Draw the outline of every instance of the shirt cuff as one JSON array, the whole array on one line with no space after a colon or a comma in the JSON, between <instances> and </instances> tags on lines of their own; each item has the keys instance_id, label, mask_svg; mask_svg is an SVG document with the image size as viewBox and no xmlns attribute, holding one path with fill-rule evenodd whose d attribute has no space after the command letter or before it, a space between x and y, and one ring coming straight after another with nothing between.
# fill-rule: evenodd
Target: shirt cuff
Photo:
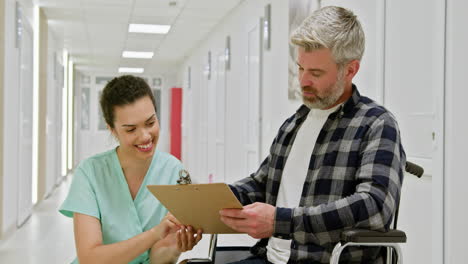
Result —
<instances>
[{"instance_id":1,"label":"shirt cuff","mask_svg":"<svg viewBox=\"0 0 468 264\"><path fill-rule=\"evenodd\" d=\"M274 231L273 236L282 239L290 239L292 238L293 228L293 209L291 208L285 208L277 207L276 210Z\"/></svg>"}]
</instances>

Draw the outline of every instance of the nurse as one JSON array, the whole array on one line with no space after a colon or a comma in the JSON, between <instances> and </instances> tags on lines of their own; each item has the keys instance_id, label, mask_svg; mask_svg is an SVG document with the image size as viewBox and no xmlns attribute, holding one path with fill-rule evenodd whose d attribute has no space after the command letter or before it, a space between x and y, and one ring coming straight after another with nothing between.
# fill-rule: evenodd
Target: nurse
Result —
<instances>
[{"instance_id":1,"label":"nurse","mask_svg":"<svg viewBox=\"0 0 468 264\"><path fill-rule=\"evenodd\" d=\"M169 154L156 150L159 134L159 126L154 98L150 88L142 78L127 75L112 79L103 90L100 101L102 111L109 130L119 143L119 146L106 152L93 156L81 162L74 172L73 180L68 194L59 211L66 216L73 217L75 241L78 258L72 263L154 263L174 263L182 252L192 249L202 238L201 230L195 232L192 227L183 226L151 195L146 186L176 184L179 172L183 167L179 160Z\"/></svg>"}]
</instances>

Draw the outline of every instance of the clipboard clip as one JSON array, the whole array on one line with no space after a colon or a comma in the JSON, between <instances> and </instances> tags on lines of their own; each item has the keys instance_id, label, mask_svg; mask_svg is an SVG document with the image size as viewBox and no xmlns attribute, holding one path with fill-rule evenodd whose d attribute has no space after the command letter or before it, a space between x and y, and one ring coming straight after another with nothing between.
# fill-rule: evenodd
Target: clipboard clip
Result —
<instances>
[{"instance_id":1,"label":"clipboard clip","mask_svg":"<svg viewBox=\"0 0 468 264\"><path fill-rule=\"evenodd\" d=\"M179 179L177 181L178 184L183 185L190 184L192 183L189 172L187 170L183 169L179 171Z\"/></svg>"}]
</instances>

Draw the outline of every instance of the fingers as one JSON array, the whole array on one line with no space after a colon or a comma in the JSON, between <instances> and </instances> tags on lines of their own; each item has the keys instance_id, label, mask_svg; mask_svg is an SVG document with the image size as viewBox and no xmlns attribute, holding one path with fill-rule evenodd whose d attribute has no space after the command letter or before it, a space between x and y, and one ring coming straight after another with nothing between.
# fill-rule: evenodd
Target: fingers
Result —
<instances>
[{"instance_id":1,"label":"fingers","mask_svg":"<svg viewBox=\"0 0 468 264\"><path fill-rule=\"evenodd\" d=\"M180 227L173 222L167 219L164 219L162 223L167 227L167 231L168 235L170 233L176 232L178 229Z\"/></svg>"},{"instance_id":2,"label":"fingers","mask_svg":"<svg viewBox=\"0 0 468 264\"><path fill-rule=\"evenodd\" d=\"M229 217L234 218L246 218L245 214L243 209L223 209L219 212L221 216Z\"/></svg>"},{"instance_id":3,"label":"fingers","mask_svg":"<svg viewBox=\"0 0 468 264\"><path fill-rule=\"evenodd\" d=\"M170 213L167 213L165 217L165 219L166 219L172 222L178 226L179 226L183 225Z\"/></svg>"},{"instance_id":4,"label":"fingers","mask_svg":"<svg viewBox=\"0 0 468 264\"><path fill-rule=\"evenodd\" d=\"M204 232L200 229L198 229L197 234L195 241L195 245L199 243L198 242L202 239L202 232Z\"/></svg>"},{"instance_id":5,"label":"fingers","mask_svg":"<svg viewBox=\"0 0 468 264\"><path fill-rule=\"evenodd\" d=\"M220 216L221 221L225 223L226 225L239 232L244 233L248 233L248 228L247 224L252 221L252 216L249 209L248 211L249 206L250 205L246 206L242 209L224 209L219 212L221 217Z\"/></svg>"},{"instance_id":6,"label":"fingers","mask_svg":"<svg viewBox=\"0 0 468 264\"><path fill-rule=\"evenodd\" d=\"M193 232L193 228L190 226L188 226L186 231L185 234L187 243L186 246L186 250L190 250L194 247L195 243L194 233Z\"/></svg>"},{"instance_id":7,"label":"fingers","mask_svg":"<svg viewBox=\"0 0 468 264\"><path fill-rule=\"evenodd\" d=\"M176 228L176 225L172 222L166 219L165 219L161 222L168 231L172 230Z\"/></svg>"},{"instance_id":8,"label":"fingers","mask_svg":"<svg viewBox=\"0 0 468 264\"><path fill-rule=\"evenodd\" d=\"M163 219L160 224L154 227L153 228L153 229L156 234L157 239L159 240L163 239L176 228L174 224L171 222L167 220Z\"/></svg>"},{"instance_id":9,"label":"fingers","mask_svg":"<svg viewBox=\"0 0 468 264\"><path fill-rule=\"evenodd\" d=\"M246 219L237 218L227 217L221 216L221 221L236 231L243 233L248 233L251 231L252 227L250 221L249 221Z\"/></svg>"},{"instance_id":10,"label":"fingers","mask_svg":"<svg viewBox=\"0 0 468 264\"><path fill-rule=\"evenodd\" d=\"M268 204L262 203L255 203L250 205L245 206L243 209L236 212L231 209L229 210L223 210L220 212L221 216L221 220L228 226L237 231L242 233L246 233L251 236L255 238L262 238L269 237L273 234L274 230L274 221L276 209L274 206Z\"/></svg>"},{"instance_id":11,"label":"fingers","mask_svg":"<svg viewBox=\"0 0 468 264\"><path fill-rule=\"evenodd\" d=\"M186 226L182 226L177 232L176 239L177 237L177 246L179 250L179 251L184 252L193 249L194 246L201 240L202 236L202 231L200 228L195 235L193 227L189 226L185 227Z\"/></svg>"},{"instance_id":12,"label":"fingers","mask_svg":"<svg viewBox=\"0 0 468 264\"><path fill-rule=\"evenodd\" d=\"M184 252L183 247L182 240L181 229L179 229L176 233L177 249L178 247L179 251Z\"/></svg>"},{"instance_id":13,"label":"fingers","mask_svg":"<svg viewBox=\"0 0 468 264\"><path fill-rule=\"evenodd\" d=\"M181 244L180 250L183 251L181 252L187 251L187 245L188 243L186 233L186 227L184 226L183 225L179 231L178 231L180 236Z\"/></svg>"}]
</instances>

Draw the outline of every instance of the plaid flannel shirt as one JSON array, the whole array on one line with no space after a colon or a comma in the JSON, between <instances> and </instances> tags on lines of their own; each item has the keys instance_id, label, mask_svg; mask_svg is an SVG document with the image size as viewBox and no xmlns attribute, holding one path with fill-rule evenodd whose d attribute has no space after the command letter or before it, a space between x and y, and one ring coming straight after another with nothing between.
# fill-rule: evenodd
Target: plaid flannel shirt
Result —
<instances>
[{"instance_id":1,"label":"plaid flannel shirt","mask_svg":"<svg viewBox=\"0 0 468 264\"><path fill-rule=\"evenodd\" d=\"M406 158L401 143L398 126L392 114L369 98L361 96L354 85L352 96L339 108L329 116L319 134L310 159L309 167L304 185L297 188L298 193L302 189L300 204L294 208L277 208L273 236L285 239L292 239L290 259L288 263L328 263L334 246L339 240L341 231L352 228L359 228L382 231L388 230L399 202ZM261 201L275 206L284 167L298 130L310 111L306 106L302 105L297 112L283 123L270 149L270 154L263 162L258 170L250 176L231 185L231 188L243 205ZM341 254L340 263L372 263L381 257L381 248L371 247L367 248L349 247ZM269 239L262 239L252 250L253 254L262 255L266 254L265 246Z\"/></svg>"}]
</instances>

